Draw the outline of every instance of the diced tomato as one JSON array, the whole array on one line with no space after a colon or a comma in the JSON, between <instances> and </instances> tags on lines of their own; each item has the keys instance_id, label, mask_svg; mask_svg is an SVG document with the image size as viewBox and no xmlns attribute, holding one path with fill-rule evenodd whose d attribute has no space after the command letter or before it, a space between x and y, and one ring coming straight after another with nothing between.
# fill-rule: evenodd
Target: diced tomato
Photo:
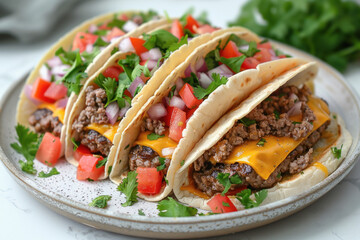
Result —
<instances>
[{"instance_id":1,"label":"diced tomato","mask_svg":"<svg viewBox=\"0 0 360 240\"><path fill-rule=\"evenodd\" d=\"M145 43L145 40L138 38L136 38L130 37L130 40L136 52L136 54L140 56L143 53L148 51L149 50L142 45Z\"/></svg>"},{"instance_id":2,"label":"diced tomato","mask_svg":"<svg viewBox=\"0 0 360 240\"><path fill-rule=\"evenodd\" d=\"M230 190L224 195L229 196L233 196L247 188L246 185L241 185L243 186L237 187L237 188L233 190Z\"/></svg>"},{"instance_id":3,"label":"diced tomato","mask_svg":"<svg viewBox=\"0 0 360 240\"><path fill-rule=\"evenodd\" d=\"M95 181L99 179L99 178L104 172L105 166L102 166L98 168L95 168L99 161L103 160L103 157L99 156L87 155L85 155L80 158L79 165L77 169L77 179L80 180L85 180L90 179Z\"/></svg>"},{"instance_id":4,"label":"diced tomato","mask_svg":"<svg viewBox=\"0 0 360 240\"><path fill-rule=\"evenodd\" d=\"M279 54L278 58L284 58L288 57L284 54L280 55Z\"/></svg>"},{"instance_id":5,"label":"diced tomato","mask_svg":"<svg viewBox=\"0 0 360 240\"><path fill-rule=\"evenodd\" d=\"M62 145L61 146L60 138L53 135L49 132L46 132L44 135L42 140L39 146L39 148L36 154L36 159L45 164L49 166L54 166L57 162L60 157L61 153L61 149Z\"/></svg>"},{"instance_id":6,"label":"diced tomato","mask_svg":"<svg viewBox=\"0 0 360 240\"><path fill-rule=\"evenodd\" d=\"M109 30L112 28L107 26L108 23L104 23L98 27L98 29L103 30Z\"/></svg>"},{"instance_id":7,"label":"diced tomato","mask_svg":"<svg viewBox=\"0 0 360 240\"><path fill-rule=\"evenodd\" d=\"M196 21L198 20L196 20L189 14L186 19L187 23L185 27L184 28L189 30L193 33L197 33L195 31L195 29L199 27L201 25Z\"/></svg>"},{"instance_id":8,"label":"diced tomato","mask_svg":"<svg viewBox=\"0 0 360 240\"><path fill-rule=\"evenodd\" d=\"M120 17L119 19L121 20L128 21L129 19L129 18L124 12Z\"/></svg>"},{"instance_id":9,"label":"diced tomato","mask_svg":"<svg viewBox=\"0 0 360 240\"><path fill-rule=\"evenodd\" d=\"M237 211L236 207L234 205L231 201L227 196L223 196L220 194L216 194L212 199L207 202L207 205L209 205L213 213L224 213Z\"/></svg>"},{"instance_id":10,"label":"diced tomato","mask_svg":"<svg viewBox=\"0 0 360 240\"><path fill-rule=\"evenodd\" d=\"M81 157L85 155L92 155L92 154L89 148L88 148L84 145L80 144L74 153L74 156L75 160L80 161Z\"/></svg>"},{"instance_id":11,"label":"diced tomato","mask_svg":"<svg viewBox=\"0 0 360 240\"><path fill-rule=\"evenodd\" d=\"M58 100L64 98L67 94L67 88L62 84L57 84L54 82L52 83L51 83L50 87L45 91L44 96L50 98L54 100Z\"/></svg>"},{"instance_id":12,"label":"diced tomato","mask_svg":"<svg viewBox=\"0 0 360 240\"><path fill-rule=\"evenodd\" d=\"M179 39L184 36L184 32L181 24L179 20L176 19L172 24L170 32Z\"/></svg>"},{"instance_id":13,"label":"diced tomato","mask_svg":"<svg viewBox=\"0 0 360 240\"><path fill-rule=\"evenodd\" d=\"M38 78L34 83L32 89L32 98L34 98L43 102L52 103L56 102L55 101L55 100L46 96L45 97L45 93L51 85L52 83L47 81L40 78Z\"/></svg>"},{"instance_id":14,"label":"diced tomato","mask_svg":"<svg viewBox=\"0 0 360 240\"><path fill-rule=\"evenodd\" d=\"M171 117L174 111L175 107L171 106L167 106L167 114L164 118L164 121L166 126L170 126Z\"/></svg>"},{"instance_id":15,"label":"diced tomato","mask_svg":"<svg viewBox=\"0 0 360 240\"><path fill-rule=\"evenodd\" d=\"M119 74L123 72L123 69L121 67L115 66L111 66L107 68L103 73L104 76L106 77L115 78L117 82L118 81L119 75Z\"/></svg>"},{"instance_id":16,"label":"diced tomato","mask_svg":"<svg viewBox=\"0 0 360 240\"><path fill-rule=\"evenodd\" d=\"M140 76L141 80L145 83L150 79L150 77L146 77L143 72Z\"/></svg>"},{"instance_id":17,"label":"diced tomato","mask_svg":"<svg viewBox=\"0 0 360 240\"><path fill-rule=\"evenodd\" d=\"M271 43L269 42L265 42L263 43L259 43L257 44L257 48L264 48L269 50L272 49Z\"/></svg>"},{"instance_id":18,"label":"diced tomato","mask_svg":"<svg viewBox=\"0 0 360 240\"><path fill-rule=\"evenodd\" d=\"M200 27L196 29L196 32L199 34L211 33L219 29L215 28L213 28L213 27L207 24L206 24L202 26L200 26Z\"/></svg>"},{"instance_id":19,"label":"diced tomato","mask_svg":"<svg viewBox=\"0 0 360 240\"><path fill-rule=\"evenodd\" d=\"M136 169L138 186L138 191L143 194L155 194L159 193L161 189L163 176L162 175L161 171L157 171L157 168L154 167L150 168L143 167L139 167Z\"/></svg>"},{"instance_id":20,"label":"diced tomato","mask_svg":"<svg viewBox=\"0 0 360 240\"><path fill-rule=\"evenodd\" d=\"M179 94L184 102L185 102L186 106L190 109L194 108L200 105L203 101L201 98L201 100L195 97L193 88L190 84L186 83L184 85L179 92Z\"/></svg>"},{"instance_id":21,"label":"diced tomato","mask_svg":"<svg viewBox=\"0 0 360 240\"><path fill-rule=\"evenodd\" d=\"M97 35L94 35L90 33L80 32L78 32L75 37L73 41L72 51L73 50L79 49L80 53L86 50L86 46L89 44L94 44L98 37Z\"/></svg>"},{"instance_id":22,"label":"diced tomato","mask_svg":"<svg viewBox=\"0 0 360 240\"><path fill-rule=\"evenodd\" d=\"M132 100L132 96L130 92L126 89L125 91L124 89L124 95L125 95L131 98Z\"/></svg>"},{"instance_id":23,"label":"diced tomato","mask_svg":"<svg viewBox=\"0 0 360 240\"><path fill-rule=\"evenodd\" d=\"M257 52L253 57L261 63L271 61L272 57L272 55L269 50L270 49L262 48L257 48L261 51L259 52Z\"/></svg>"},{"instance_id":24,"label":"diced tomato","mask_svg":"<svg viewBox=\"0 0 360 240\"><path fill-rule=\"evenodd\" d=\"M241 66L241 71L248 69L255 69L260 62L254 58L253 57L249 57L247 58L246 58Z\"/></svg>"},{"instance_id":25,"label":"diced tomato","mask_svg":"<svg viewBox=\"0 0 360 240\"><path fill-rule=\"evenodd\" d=\"M237 46L233 41L229 41L228 43L223 50L220 50L220 56L223 57L228 58L237 57L242 55L242 53L240 53Z\"/></svg>"},{"instance_id":26,"label":"diced tomato","mask_svg":"<svg viewBox=\"0 0 360 240\"><path fill-rule=\"evenodd\" d=\"M114 27L106 36L107 40L109 41L114 38L117 37L121 36L125 34L122 30L116 27Z\"/></svg>"},{"instance_id":27,"label":"diced tomato","mask_svg":"<svg viewBox=\"0 0 360 240\"><path fill-rule=\"evenodd\" d=\"M186 125L186 112L185 112L180 109L176 107L175 106L171 115L169 131L169 138L177 142L179 142L182 137L182 131L185 129Z\"/></svg>"},{"instance_id":28,"label":"diced tomato","mask_svg":"<svg viewBox=\"0 0 360 240\"><path fill-rule=\"evenodd\" d=\"M195 108L191 109L187 112L186 117L188 120L190 118L197 109L198 108Z\"/></svg>"}]
</instances>

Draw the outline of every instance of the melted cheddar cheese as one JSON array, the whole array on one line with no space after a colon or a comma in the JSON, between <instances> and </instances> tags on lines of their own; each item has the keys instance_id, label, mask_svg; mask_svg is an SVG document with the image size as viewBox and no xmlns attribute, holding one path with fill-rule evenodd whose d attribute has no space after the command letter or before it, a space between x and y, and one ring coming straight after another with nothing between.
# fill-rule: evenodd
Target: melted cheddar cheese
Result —
<instances>
[{"instance_id":1,"label":"melted cheddar cheese","mask_svg":"<svg viewBox=\"0 0 360 240\"><path fill-rule=\"evenodd\" d=\"M64 124L64 118L65 112L65 108L58 108L54 105L56 104L43 103L39 105L38 108L39 109L45 108L51 110L52 112L52 116L54 117L58 117L60 122Z\"/></svg>"},{"instance_id":2,"label":"melted cheddar cheese","mask_svg":"<svg viewBox=\"0 0 360 240\"><path fill-rule=\"evenodd\" d=\"M224 161L225 164L242 163L250 165L263 179L267 179L271 174L287 156L290 152L296 148L305 138L295 140L290 137L286 137L267 136L263 137L266 141L263 146L257 146L258 141L248 141L241 145L235 147L227 160ZM314 112L316 119L313 123L313 129L307 136L309 135L330 119L329 114L329 110L326 104L321 99L313 97L310 97L307 103L310 109ZM214 162L214 158L210 160Z\"/></svg>"},{"instance_id":3,"label":"melted cheddar cheese","mask_svg":"<svg viewBox=\"0 0 360 240\"><path fill-rule=\"evenodd\" d=\"M323 164L319 162L316 162L311 165L317 168L323 172L324 172L325 176L327 177L329 175L327 167L323 165Z\"/></svg>"},{"instance_id":4,"label":"melted cheddar cheese","mask_svg":"<svg viewBox=\"0 0 360 240\"><path fill-rule=\"evenodd\" d=\"M104 124L91 123L91 124L85 127L85 130L93 130L97 132L102 135L108 139L112 142L113 142L114 137L117 132L118 128L120 122L116 122L114 125Z\"/></svg>"},{"instance_id":5,"label":"melted cheddar cheese","mask_svg":"<svg viewBox=\"0 0 360 240\"><path fill-rule=\"evenodd\" d=\"M138 145L149 147L159 154L160 157L164 157L171 158L171 155L165 156L162 153L162 149L167 148L175 148L177 147L177 143L169 138L168 135L168 131L165 132L164 137L159 138L156 140L150 140L146 137L152 132L148 131L146 131L140 133L136 141L134 142L133 146Z\"/></svg>"}]
</instances>

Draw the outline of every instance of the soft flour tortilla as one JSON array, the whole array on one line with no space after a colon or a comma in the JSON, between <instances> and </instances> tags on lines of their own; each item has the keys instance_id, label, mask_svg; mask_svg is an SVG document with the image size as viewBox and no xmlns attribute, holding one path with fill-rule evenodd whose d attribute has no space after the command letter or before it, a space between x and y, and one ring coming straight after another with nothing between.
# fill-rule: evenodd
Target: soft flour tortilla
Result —
<instances>
[{"instance_id":1,"label":"soft flour tortilla","mask_svg":"<svg viewBox=\"0 0 360 240\"><path fill-rule=\"evenodd\" d=\"M190 205L191 206L207 210L211 210L207 204L208 200L204 199L186 191L179 189L184 185L188 185L188 172L190 165L194 163L205 151L216 144L232 127L237 120L245 117L248 113L280 87L285 84L291 84L291 85L303 83L314 76L317 70L316 63L309 63L292 70L254 92L249 98L244 101L236 108L221 118L207 133L198 143L187 157L184 164L177 173L175 177L174 192L179 201ZM339 130L338 137L336 141L325 149L323 149L325 145L323 138L315 145L315 150L313 155L317 154L318 156L314 158L326 168L329 174L335 170L347 154L352 142L352 137L346 129L341 118L337 117L338 123L333 118L331 124L326 131L331 131L335 133ZM290 179L284 179L268 190L268 196L262 204L264 204L286 198L287 197L298 194L323 180L328 175L319 167L312 165L306 169L301 173L293 175ZM330 146L335 146L340 147L343 143L341 159L335 159L330 150ZM238 209L244 209L241 204L234 196L230 199Z\"/></svg>"},{"instance_id":2,"label":"soft flour tortilla","mask_svg":"<svg viewBox=\"0 0 360 240\"><path fill-rule=\"evenodd\" d=\"M32 85L39 76L40 69L46 61L55 56L55 52L61 47L65 49L70 49L73 41L77 33L87 31L90 25L108 21L112 19L115 13L111 13L109 14L103 15L89 20L76 27L54 44L46 54L42 58L30 74L26 81L25 86L29 84ZM143 24L133 31L126 34L121 37L116 41L111 44L94 58L93 62L88 66L85 72L87 73L89 77L97 71L106 61L109 58L114 47L117 46L122 39L129 36L138 37L143 33L149 31L154 28L164 25L168 21L165 19L158 20L154 20ZM23 90L19 98L17 109L17 117L16 115L17 122L33 129L28 123L28 119L33 112L37 109L37 106L28 99L25 94ZM69 98L65 112L64 121L60 136L62 145L62 156L64 152L65 133L67 131L65 130L70 112L77 98L76 94L72 93ZM123 14L130 16L139 12L129 11L131 12L123 12ZM85 82L87 78L82 81Z\"/></svg>"},{"instance_id":3,"label":"soft flour tortilla","mask_svg":"<svg viewBox=\"0 0 360 240\"><path fill-rule=\"evenodd\" d=\"M132 101L132 106L121 121L116 134L113 140L113 145L110 151L104 173L100 179L105 179L108 175L108 168L113 165L117 147L118 147L120 139L120 134L150 97L154 95L155 91L162 85L164 79L179 65L184 62L187 56L195 50L199 46L211 40L215 36L221 35L225 32L230 31L242 30L245 31L244 28L238 27L227 29L217 31L212 34L207 34L201 35L193 39L186 45L184 45L174 52L154 74L141 91ZM73 145L71 139L76 136L76 132L71 127L74 122L80 113L85 107L86 94L85 91L81 91L69 114L65 136L66 136L65 143L65 156L68 162L76 166L78 165L78 161L75 160L73 154L74 154ZM107 62L96 73L91 76L84 86L83 89L93 84L94 80L100 73L104 72L106 68L115 64L120 59L126 58L127 53L118 52L109 58ZM168 23L153 29L148 33L150 33L159 29L165 29L169 30L172 25Z\"/></svg>"},{"instance_id":4,"label":"soft flour tortilla","mask_svg":"<svg viewBox=\"0 0 360 240\"><path fill-rule=\"evenodd\" d=\"M149 201L159 201L168 195L172 190L174 181L175 173L180 167L180 162L185 159L187 155L206 132L222 115L248 97L254 90L271 81L285 72L296 67L303 69L307 62L302 60L293 58L288 58L264 63L258 65L257 69L252 69L241 72L229 78L227 84L219 87L201 104L187 123L186 129L183 132L183 136L173 153L171 162L166 176L168 183L158 195L144 195L139 193L138 196ZM189 65L194 66L199 58L205 57L209 52L215 49L220 41L222 48L229 36L234 34L248 41L254 40L259 43L260 39L249 32L236 32L230 31L197 48L186 60L183 64L179 65L164 81L153 97L150 98L124 131L121 136L118 152L115 157L115 161L110 178L114 183L119 184L126 175L128 164L128 157L131 147L136 140L140 132L140 127L146 113L153 104L160 102L174 84L179 77L184 77L184 73ZM316 73L315 69L311 69L312 77Z\"/></svg>"}]
</instances>

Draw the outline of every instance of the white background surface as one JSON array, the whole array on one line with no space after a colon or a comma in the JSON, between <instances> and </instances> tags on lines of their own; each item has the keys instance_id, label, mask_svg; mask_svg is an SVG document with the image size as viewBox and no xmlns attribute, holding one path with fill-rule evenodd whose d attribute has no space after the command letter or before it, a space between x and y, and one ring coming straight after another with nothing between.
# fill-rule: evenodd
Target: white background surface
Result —
<instances>
[{"instance_id":1,"label":"white background surface","mask_svg":"<svg viewBox=\"0 0 360 240\"><path fill-rule=\"evenodd\" d=\"M0 98L9 89L10 85L29 71L47 50L59 37L84 20L93 16L112 11L138 9L147 10L151 8L156 9L161 14L165 9L171 17L179 16L192 5L196 8L196 15L205 9L209 14L209 19L218 26L225 27L227 22L234 19L237 15L242 1L186 1L136 1L87 1L79 3L63 20L46 39L30 44L22 44L12 39L0 39ZM347 177L331 191L315 203L300 212L289 217L269 225L245 232L219 237L222 239L360 239L360 166L359 162ZM100 239L136 239L95 229L70 220L54 212L41 204L21 188L11 177L4 166L0 163L0 239L35 239L39 240L46 239L56 240L61 239L87 239L91 240ZM351 65L344 75L346 80L360 93L360 62Z\"/></svg>"}]
</instances>

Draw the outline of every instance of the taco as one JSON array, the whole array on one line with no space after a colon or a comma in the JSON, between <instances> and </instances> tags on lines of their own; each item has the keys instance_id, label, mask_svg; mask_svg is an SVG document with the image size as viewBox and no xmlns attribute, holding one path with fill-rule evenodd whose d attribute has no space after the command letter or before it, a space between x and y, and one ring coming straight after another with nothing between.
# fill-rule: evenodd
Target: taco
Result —
<instances>
[{"instance_id":1,"label":"taco","mask_svg":"<svg viewBox=\"0 0 360 240\"><path fill-rule=\"evenodd\" d=\"M132 37L123 38L119 43L119 47L108 60L105 65L86 82L70 114L66 131L65 150L65 157L69 162L78 167L77 179L82 180L89 179L96 180L106 178L111 169L118 144L118 134L129 122L162 83L164 78L178 65L182 63L189 54L200 45L208 41L213 37L231 30L218 30L211 34L204 34L200 36L199 30L204 28L200 23L196 22L197 28L191 28L186 25L182 25L179 20L174 20L136 38ZM188 39L188 33L179 33L179 29L184 29L193 29L191 33L192 40ZM94 165L92 169L84 171L84 166L90 162ZM211 32L217 29L207 26L206 31ZM192 22L197 21L189 16ZM244 28L233 28L240 30Z\"/></svg>"},{"instance_id":2,"label":"taco","mask_svg":"<svg viewBox=\"0 0 360 240\"><path fill-rule=\"evenodd\" d=\"M23 90L21 94L17 109L17 122L23 125L31 127L37 133L52 133L54 137L58 137L61 139L62 147L61 151L57 151L62 155L64 149L65 129L66 122L73 104L75 98L67 98L71 94L76 96L80 91L81 86L86 81L87 77L97 71L110 56L114 46L117 46L119 41L125 37L132 36L137 37L141 34L166 23L165 19L157 20L157 14L152 11L146 12L125 12L117 14L108 14L87 21L74 29L52 46L28 77ZM44 160L50 163L55 163L58 158L56 153L54 158Z\"/></svg>"},{"instance_id":3,"label":"taco","mask_svg":"<svg viewBox=\"0 0 360 240\"><path fill-rule=\"evenodd\" d=\"M330 113L326 100L316 97L304 83L316 73L318 67L312 62L289 71L254 92L238 106L222 117L202 138L187 157L184 164L177 173L175 177L174 192L179 201L206 210L211 210L215 213L230 212L246 208L250 208L298 194L308 189L325 178L335 170L347 154L352 142L352 137L346 129L341 118L335 114Z\"/></svg>"},{"instance_id":4,"label":"taco","mask_svg":"<svg viewBox=\"0 0 360 240\"><path fill-rule=\"evenodd\" d=\"M168 195L171 191L173 186L175 173L186 156L205 133L220 117L250 95L253 91L289 70L293 68L302 66L307 62L293 58L279 59L269 42L262 42L257 36L248 31L229 31L200 46L191 53L182 64L177 67L165 78L163 83L151 98L147 102L122 133L112 172L110 176L111 180L118 185L127 175L127 171L136 171L137 177L139 197L152 201L159 201Z\"/></svg>"}]
</instances>

